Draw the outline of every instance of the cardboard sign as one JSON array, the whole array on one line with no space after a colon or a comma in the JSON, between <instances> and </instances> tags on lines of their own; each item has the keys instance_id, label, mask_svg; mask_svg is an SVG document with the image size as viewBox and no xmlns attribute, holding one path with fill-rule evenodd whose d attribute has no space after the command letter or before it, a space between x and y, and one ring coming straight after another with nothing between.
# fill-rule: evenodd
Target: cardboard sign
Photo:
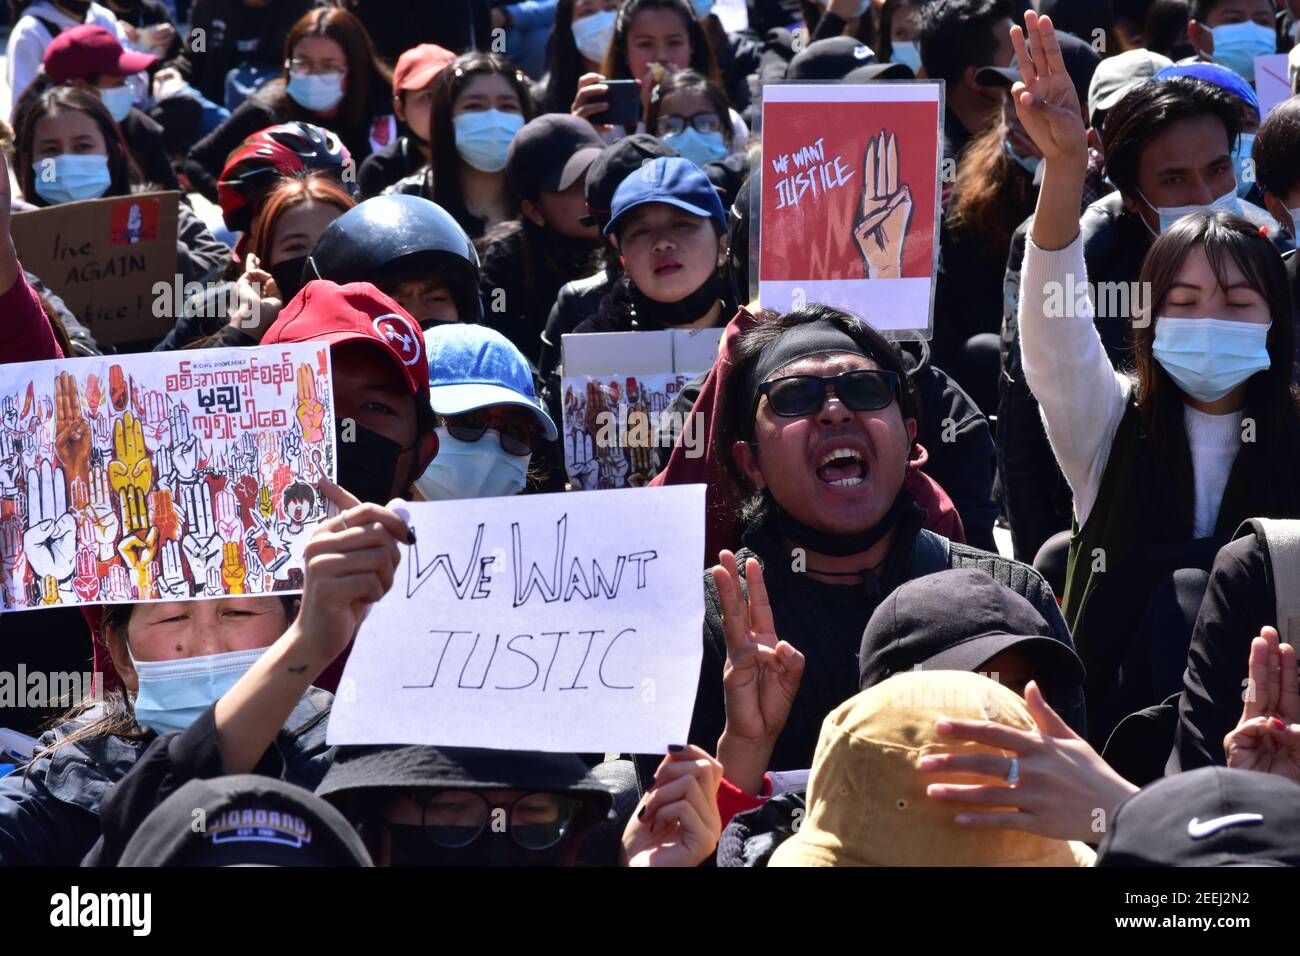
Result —
<instances>
[{"instance_id":1,"label":"cardboard sign","mask_svg":"<svg viewBox=\"0 0 1300 956\"><path fill-rule=\"evenodd\" d=\"M1289 73L1288 54L1279 53L1256 57L1254 62L1256 94L1259 104L1260 120L1263 121L1276 105L1292 95L1292 81Z\"/></svg>"},{"instance_id":2,"label":"cardboard sign","mask_svg":"<svg viewBox=\"0 0 1300 956\"><path fill-rule=\"evenodd\" d=\"M179 192L160 192L67 203L13 215L12 237L23 267L41 279L90 330L101 346L163 337L176 320L170 309L155 310L155 283L165 283L169 292L176 281Z\"/></svg>"},{"instance_id":3,"label":"cardboard sign","mask_svg":"<svg viewBox=\"0 0 1300 956\"><path fill-rule=\"evenodd\" d=\"M417 744L556 752L662 753L668 745L685 743L694 704L702 652L703 586L699 563L704 544L704 485L411 504L408 508L418 544L404 546L394 586L370 611L359 631L334 701L326 740L331 744Z\"/></svg>"},{"instance_id":4,"label":"cardboard sign","mask_svg":"<svg viewBox=\"0 0 1300 956\"><path fill-rule=\"evenodd\" d=\"M335 473L334 421L329 350L311 342L251 348L151 353L0 365L0 610L108 603L218 597L301 590L305 541L326 510L316 482Z\"/></svg>"},{"instance_id":5,"label":"cardboard sign","mask_svg":"<svg viewBox=\"0 0 1300 956\"><path fill-rule=\"evenodd\" d=\"M943 100L941 84L926 81L858 84L767 84L763 89L762 123L763 161L755 169L754 214L758 261L758 295L763 307L783 312L809 304L826 304L853 314L894 338L930 337L938 249Z\"/></svg>"},{"instance_id":6,"label":"cardboard sign","mask_svg":"<svg viewBox=\"0 0 1300 956\"><path fill-rule=\"evenodd\" d=\"M676 421L670 408L684 386L712 366L723 329L714 329L568 335L562 337L563 436L567 474L575 491L642 486L656 475L655 448L671 449L676 435L687 445L703 442L703 425L688 414Z\"/></svg>"}]
</instances>

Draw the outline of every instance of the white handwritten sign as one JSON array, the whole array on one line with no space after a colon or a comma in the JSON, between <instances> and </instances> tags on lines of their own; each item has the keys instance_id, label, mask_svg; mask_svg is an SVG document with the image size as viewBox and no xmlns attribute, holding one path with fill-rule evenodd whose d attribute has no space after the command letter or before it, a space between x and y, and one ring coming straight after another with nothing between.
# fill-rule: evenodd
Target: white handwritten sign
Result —
<instances>
[{"instance_id":1,"label":"white handwritten sign","mask_svg":"<svg viewBox=\"0 0 1300 956\"><path fill-rule=\"evenodd\" d=\"M1288 54L1280 53L1255 57L1254 65L1256 86L1261 123L1276 105L1292 95L1292 81L1289 70Z\"/></svg>"},{"instance_id":2,"label":"white handwritten sign","mask_svg":"<svg viewBox=\"0 0 1300 956\"><path fill-rule=\"evenodd\" d=\"M327 737L329 744L417 744L556 752L662 753L668 745L686 743L701 660L703 611L704 485L688 485L414 504L408 506L418 544L405 547L394 587L370 612L357 637L334 702Z\"/></svg>"}]
</instances>

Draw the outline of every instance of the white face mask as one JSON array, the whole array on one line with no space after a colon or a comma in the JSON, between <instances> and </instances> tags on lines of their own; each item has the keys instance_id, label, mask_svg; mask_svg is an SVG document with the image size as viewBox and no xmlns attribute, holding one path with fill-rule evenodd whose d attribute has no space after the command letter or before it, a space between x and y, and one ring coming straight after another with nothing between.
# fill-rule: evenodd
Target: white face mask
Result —
<instances>
[{"instance_id":1,"label":"white face mask","mask_svg":"<svg viewBox=\"0 0 1300 956\"><path fill-rule=\"evenodd\" d=\"M99 89L100 98L114 119L119 124L123 122L136 102L134 92L128 84L119 87Z\"/></svg>"},{"instance_id":2,"label":"white face mask","mask_svg":"<svg viewBox=\"0 0 1300 956\"><path fill-rule=\"evenodd\" d=\"M415 488L429 501L509 496L517 494L525 488L531 456L516 456L503 451L497 431L489 428L478 441L468 442L451 437L444 425L435 429L439 439L438 453L422 476L415 481Z\"/></svg>"},{"instance_id":3,"label":"white face mask","mask_svg":"<svg viewBox=\"0 0 1300 956\"><path fill-rule=\"evenodd\" d=\"M572 21L572 30L576 46L581 55L591 61L598 63L603 61L613 37L617 15L615 11L603 10Z\"/></svg>"},{"instance_id":4,"label":"white face mask","mask_svg":"<svg viewBox=\"0 0 1300 956\"><path fill-rule=\"evenodd\" d=\"M1241 215L1240 201L1234 184L1233 188L1207 205L1195 204L1177 207L1158 207L1153 204L1139 191L1139 195L1148 206L1157 213L1159 219L1160 233L1165 231L1182 217L1194 213L1224 211ZM1152 229L1143 216L1142 221L1153 235L1160 234Z\"/></svg>"}]
</instances>

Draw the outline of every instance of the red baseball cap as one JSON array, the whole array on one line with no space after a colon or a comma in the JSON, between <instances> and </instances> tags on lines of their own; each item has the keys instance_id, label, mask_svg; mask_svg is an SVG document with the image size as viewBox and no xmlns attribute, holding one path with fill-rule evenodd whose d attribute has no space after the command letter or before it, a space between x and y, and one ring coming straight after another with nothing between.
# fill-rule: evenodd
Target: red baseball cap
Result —
<instances>
[{"instance_id":1,"label":"red baseball cap","mask_svg":"<svg viewBox=\"0 0 1300 956\"><path fill-rule=\"evenodd\" d=\"M283 308L261 340L263 344L315 341L328 343L332 348L345 343L360 341L375 343L383 348L399 368L413 395L429 388L429 375L423 337L418 324L401 306L370 283L358 282L340 285L328 280L311 280Z\"/></svg>"},{"instance_id":2,"label":"red baseball cap","mask_svg":"<svg viewBox=\"0 0 1300 956\"><path fill-rule=\"evenodd\" d=\"M451 51L432 43L424 43L411 48L402 53L397 62L393 75L393 88L395 97L404 91L423 89L450 63L456 58L456 54Z\"/></svg>"},{"instance_id":3,"label":"red baseball cap","mask_svg":"<svg viewBox=\"0 0 1300 956\"><path fill-rule=\"evenodd\" d=\"M61 31L46 48L44 63L46 72L54 83L63 84L75 79L83 79L98 75L128 76L152 67L159 59L153 54L124 50L116 36L100 25L83 24Z\"/></svg>"}]
</instances>

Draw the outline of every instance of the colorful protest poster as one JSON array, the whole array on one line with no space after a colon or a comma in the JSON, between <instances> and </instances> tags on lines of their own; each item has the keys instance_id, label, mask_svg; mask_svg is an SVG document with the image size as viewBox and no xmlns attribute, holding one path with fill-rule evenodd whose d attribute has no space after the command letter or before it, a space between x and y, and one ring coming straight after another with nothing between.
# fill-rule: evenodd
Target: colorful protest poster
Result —
<instances>
[{"instance_id":1,"label":"colorful protest poster","mask_svg":"<svg viewBox=\"0 0 1300 956\"><path fill-rule=\"evenodd\" d=\"M668 452L679 438L689 449L696 444L703 456L704 426L685 410L671 408L684 387L713 364L723 328L562 335L563 440L567 475L574 491L645 486L657 473L656 448Z\"/></svg>"},{"instance_id":2,"label":"colorful protest poster","mask_svg":"<svg viewBox=\"0 0 1300 956\"><path fill-rule=\"evenodd\" d=\"M1276 105L1292 95L1292 81L1289 69L1289 55L1285 53L1276 53L1256 57L1254 62L1255 82L1261 123Z\"/></svg>"},{"instance_id":3,"label":"colorful protest poster","mask_svg":"<svg viewBox=\"0 0 1300 956\"><path fill-rule=\"evenodd\" d=\"M930 337L940 218L942 85L930 82L881 82L862 84L765 84L762 111L763 160L755 168L756 189L754 197L758 255L758 294L762 307L783 312L809 304L826 304L854 314L894 338Z\"/></svg>"},{"instance_id":4,"label":"colorful protest poster","mask_svg":"<svg viewBox=\"0 0 1300 956\"><path fill-rule=\"evenodd\" d=\"M316 342L250 348L164 352L0 365L0 610L257 594L302 589L302 548L327 507L316 483L335 474L334 418L329 350Z\"/></svg>"},{"instance_id":5,"label":"colorful protest poster","mask_svg":"<svg viewBox=\"0 0 1300 956\"><path fill-rule=\"evenodd\" d=\"M161 192L66 203L13 215L11 230L15 247L24 268L41 279L91 331L101 345L112 345L158 339L170 330L178 314L172 307L172 289L179 281L177 273L178 192Z\"/></svg>"},{"instance_id":6,"label":"colorful protest poster","mask_svg":"<svg viewBox=\"0 0 1300 956\"><path fill-rule=\"evenodd\" d=\"M677 486L409 504L416 545L398 544L402 556L393 587L369 612L359 630L334 701L327 736L329 744L416 744L555 752L663 753L668 745L686 743L699 678L703 616L704 485Z\"/></svg>"}]
</instances>

